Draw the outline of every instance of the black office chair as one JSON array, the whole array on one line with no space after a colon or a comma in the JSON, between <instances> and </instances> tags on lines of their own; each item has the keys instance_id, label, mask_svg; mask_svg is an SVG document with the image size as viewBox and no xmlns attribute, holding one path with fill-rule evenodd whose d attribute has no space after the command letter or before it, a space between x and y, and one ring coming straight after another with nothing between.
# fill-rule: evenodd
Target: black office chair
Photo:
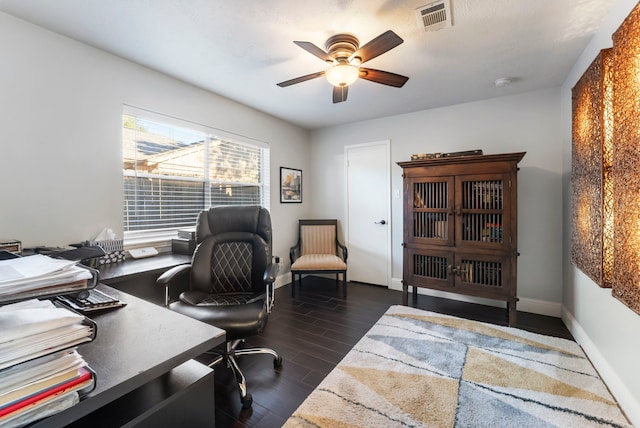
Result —
<instances>
[{"instance_id":1,"label":"black office chair","mask_svg":"<svg viewBox=\"0 0 640 428\"><path fill-rule=\"evenodd\" d=\"M282 359L274 350L266 348L236 349L244 338L261 333L265 326L274 301L274 283L278 270L278 258L272 263L271 221L269 211L258 206L226 206L211 208L200 213L197 220L196 233L196 247L191 264L176 266L160 276L157 282L165 287L165 304L172 310L215 326L226 331L226 346L210 367L224 360L234 374L238 384L243 408L250 408L253 397L247 392L245 379L235 359L238 355L259 354L271 354L274 358L274 368L282 366ZM170 302L170 287L180 285L184 291L177 301Z\"/></svg>"}]
</instances>

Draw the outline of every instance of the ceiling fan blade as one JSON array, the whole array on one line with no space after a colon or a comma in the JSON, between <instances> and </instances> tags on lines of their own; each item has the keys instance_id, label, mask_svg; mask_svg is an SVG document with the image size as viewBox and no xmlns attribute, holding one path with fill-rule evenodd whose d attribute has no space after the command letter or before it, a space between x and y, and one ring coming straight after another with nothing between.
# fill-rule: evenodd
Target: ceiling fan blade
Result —
<instances>
[{"instance_id":1,"label":"ceiling fan blade","mask_svg":"<svg viewBox=\"0 0 640 428\"><path fill-rule=\"evenodd\" d=\"M397 34L390 30L378 36L357 50L349 57L349 61L356 57L360 58L362 63L370 60L386 52L403 43L403 39L398 36Z\"/></svg>"},{"instance_id":2,"label":"ceiling fan blade","mask_svg":"<svg viewBox=\"0 0 640 428\"><path fill-rule=\"evenodd\" d=\"M360 73L359 77L363 79L386 85L401 88L409 79L408 77L384 71L361 67L360 68Z\"/></svg>"},{"instance_id":3,"label":"ceiling fan blade","mask_svg":"<svg viewBox=\"0 0 640 428\"><path fill-rule=\"evenodd\" d=\"M319 71L321 72L318 72L302 76L282 82L278 83L277 85L281 87L285 87L310 80L319 77L323 76L325 73L324 71Z\"/></svg>"},{"instance_id":4,"label":"ceiling fan blade","mask_svg":"<svg viewBox=\"0 0 640 428\"><path fill-rule=\"evenodd\" d=\"M333 63L334 59L326 52L312 43L303 41L294 41L295 44L317 57L326 62Z\"/></svg>"},{"instance_id":5,"label":"ceiling fan blade","mask_svg":"<svg viewBox=\"0 0 640 428\"><path fill-rule=\"evenodd\" d=\"M340 86L334 86L333 89L333 104L343 102L347 100L348 90L348 86L338 87Z\"/></svg>"}]
</instances>

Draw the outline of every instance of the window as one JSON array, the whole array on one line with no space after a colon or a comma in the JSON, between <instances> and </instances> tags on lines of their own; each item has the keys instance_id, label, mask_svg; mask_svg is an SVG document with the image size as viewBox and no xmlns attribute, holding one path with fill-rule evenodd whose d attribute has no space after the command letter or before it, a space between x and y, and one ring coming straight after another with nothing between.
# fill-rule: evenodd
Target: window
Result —
<instances>
[{"instance_id":1,"label":"window","mask_svg":"<svg viewBox=\"0 0 640 428\"><path fill-rule=\"evenodd\" d=\"M130 108L125 110L123 117L124 237L126 243L161 241L174 237L177 229L194 226L199 212L207 207L223 205L259 205L269 208L269 150L266 144L193 123Z\"/></svg>"}]
</instances>

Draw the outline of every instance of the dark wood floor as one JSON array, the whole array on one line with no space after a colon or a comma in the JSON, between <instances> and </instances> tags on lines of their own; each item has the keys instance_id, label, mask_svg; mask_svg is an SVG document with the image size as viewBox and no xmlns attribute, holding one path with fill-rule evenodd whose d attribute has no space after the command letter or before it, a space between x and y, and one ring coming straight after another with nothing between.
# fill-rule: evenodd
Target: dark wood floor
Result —
<instances>
[{"instance_id":1,"label":"dark wood floor","mask_svg":"<svg viewBox=\"0 0 640 428\"><path fill-rule=\"evenodd\" d=\"M391 305L401 304L401 292L366 284L348 283L348 298L342 299L334 281L317 277L305 278L302 292L296 290L296 298L291 298L291 286L287 285L276 290L276 302L265 331L259 336L247 339L245 347L260 346L271 347L279 352L283 358L283 367L274 371L272 357L267 355L242 356L238 361L247 379L248 390L253 396L253 405L251 409L242 410L237 389L230 371L221 365L216 367L216 427L280 427L313 390ZM503 325L507 324L506 309L420 295L416 307L427 310ZM519 312L517 327L529 331L571 339L571 335L561 320L557 318Z\"/></svg>"}]
</instances>

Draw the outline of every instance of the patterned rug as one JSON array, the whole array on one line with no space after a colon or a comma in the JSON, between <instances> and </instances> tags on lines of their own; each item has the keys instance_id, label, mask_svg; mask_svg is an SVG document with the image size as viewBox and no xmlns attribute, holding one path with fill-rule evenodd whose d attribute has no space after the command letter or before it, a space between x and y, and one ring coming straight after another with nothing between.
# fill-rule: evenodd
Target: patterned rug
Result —
<instances>
[{"instance_id":1,"label":"patterned rug","mask_svg":"<svg viewBox=\"0 0 640 428\"><path fill-rule=\"evenodd\" d=\"M401 306L392 306L299 407L283 426L288 427L571 427L630 427L615 401L580 347L572 341L530 333L522 330L482 323Z\"/></svg>"}]
</instances>

